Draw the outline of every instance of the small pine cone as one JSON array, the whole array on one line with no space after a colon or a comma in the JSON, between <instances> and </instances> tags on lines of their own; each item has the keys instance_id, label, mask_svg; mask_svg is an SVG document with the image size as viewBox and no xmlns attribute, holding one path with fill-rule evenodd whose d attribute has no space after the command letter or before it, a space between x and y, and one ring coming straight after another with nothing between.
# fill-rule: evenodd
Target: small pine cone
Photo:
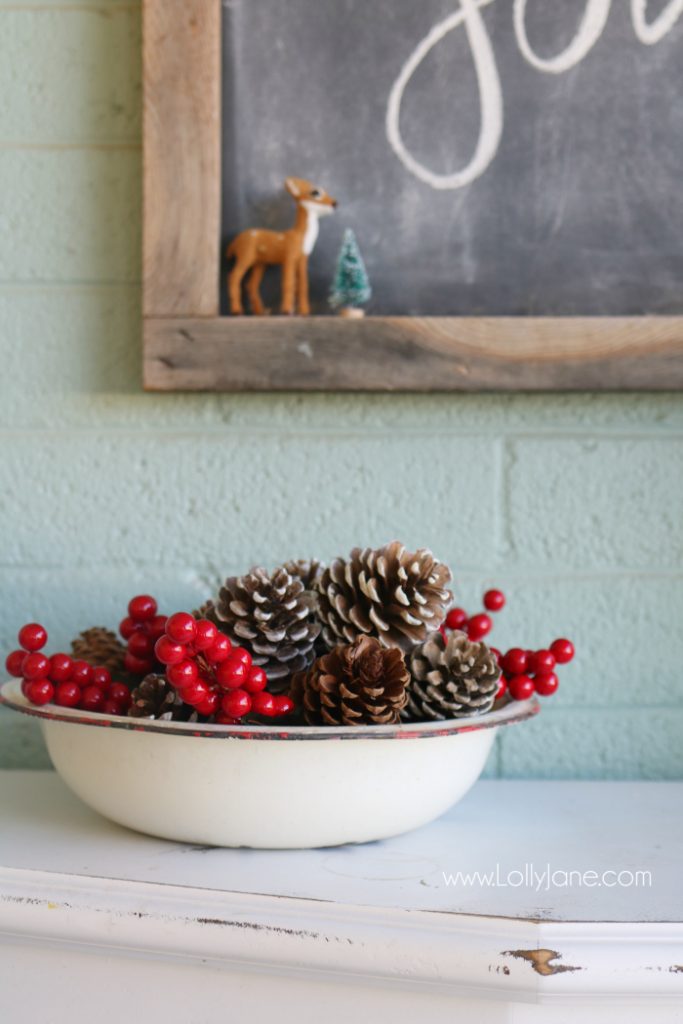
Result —
<instances>
[{"instance_id":1,"label":"small pine cone","mask_svg":"<svg viewBox=\"0 0 683 1024\"><path fill-rule=\"evenodd\" d=\"M307 722L312 725L326 724L331 725L390 724L399 722L401 709L406 705L409 674L402 652L396 648L386 649L373 637L361 636L351 644L339 646L316 660L308 671L295 674L292 680L291 697L302 710Z\"/></svg>"},{"instance_id":2,"label":"small pine cone","mask_svg":"<svg viewBox=\"0 0 683 1024\"><path fill-rule=\"evenodd\" d=\"M129 717L140 718L148 718L168 720L184 720L187 716L183 710L185 706L177 692L162 675L148 674L131 693L132 703L127 713Z\"/></svg>"},{"instance_id":3,"label":"small pine cone","mask_svg":"<svg viewBox=\"0 0 683 1024\"><path fill-rule=\"evenodd\" d=\"M431 634L425 642L414 649L410 656L411 681L408 692L408 701L402 717L411 720L459 718L488 712L493 705L499 686L501 671L495 657L485 644L470 641L464 632L453 631L446 642L440 631Z\"/></svg>"},{"instance_id":4,"label":"small pine cone","mask_svg":"<svg viewBox=\"0 0 683 1024\"><path fill-rule=\"evenodd\" d=\"M315 559L299 559L285 562L283 568L293 577L299 578L303 584L306 591L310 591L314 589L316 583L324 568L323 564Z\"/></svg>"},{"instance_id":5,"label":"small pine cone","mask_svg":"<svg viewBox=\"0 0 683 1024\"><path fill-rule=\"evenodd\" d=\"M195 619L207 619L217 625L220 625L216 615L216 609L213 600L208 599L197 609L193 610L192 615Z\"/></svg>"},{"instance_id":6,"label":"small pine cone","mask_svg":"<svg viewBox=\"0 0 683 1024\"><path fill-rule=\"evenodd\" d=\"M429 633L443 621L446 606L453 595L445 588L451 579L451 571L425 548L411 554L400 542L394 541L379 549L353 549L348 559L335 559L321 575L316 586L319 596L318 614L323 623L323 637L330 648L340 642L350 642L361 634L376 636L385 647L399 647L406 653L416 644L424 641Z\"/></svg>"},{"instance_id":7,"label":"small pine cone","mask_svg":"<svg viewBox=\"0 0 683 1024\"><path fill-rule=\"evenodd\" d=\"M219 628L228 635L233 644L244 646L251 653L254 664L264 669L274 692L281 688L292 673L307 668L314 659L314 645L322 627L314 615L315 596L306 591L300 578L294 577L283 567L276 568L270 575L264 568L256 567L242 577L228 578L221 590L215 611Z\"/></svg>"},{"instance_id":8,"label":"small pine cone","mask_svg":"<svg viewBox=\"0 0 683 1024\"><path fill-rule=\"evenodd\" d=\"M71 650L74 658L84 660L94 666L107 668L115 679L128 676L124 664L126 648L114 632L103 627L93 627L82 632L71 642Z\"/></svg>"}]
</instances>

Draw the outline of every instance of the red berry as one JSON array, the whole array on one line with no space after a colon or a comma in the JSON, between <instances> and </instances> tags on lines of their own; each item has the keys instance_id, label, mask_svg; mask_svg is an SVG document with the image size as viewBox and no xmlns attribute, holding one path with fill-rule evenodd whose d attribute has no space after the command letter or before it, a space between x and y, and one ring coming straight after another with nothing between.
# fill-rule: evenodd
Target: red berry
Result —
<instances>
[{"instance_id":1,"label":"red berry","mask_svg":"<svg viewBox=\"0 0 683 1024\"><path fill-rule=\"evenodd\" d=\"M184 612L179 612L167 618L166 627L166 634L173 642L188 644L194 642L196 634L196 622L191 614Z\"/></svg>"},{"instance_id":2,"label":"red berry","mask_svg":"<svg viewBox=\"0 0 683 1024\"><path fill-rule=\"evenodd\" d=\"M445 623L448 628L452 630L462 630L468 622L468 615L464 609L458 607L450 610L446 617Z\"/></svg>"},{"instance_id":3,"label":"red berry","mask_svg":"<svg viewBox=\"0 0 683 1024\"><path fill-rule=\"evenodd\" d=\"M506 678L502 675L499 682L499 687L495 699L498 700L504 696L507 690L508 684Z\"/></svg>"},{"instance_id":4,"label":"red berry","mask_svg":"<svg viewBox=\"0 0 683 1024\"><path fill-rule=\"evenodd\" d=\"M144 629L143 623L134 621L131 617L126 617L119 623L119 632L123 639L128 640L136 632Z\"/></svg>"},{"instance_id":5,"label":"red berry","mask_svg":"<svg viewBox=\"0 0 683 1024\"><path fill-rule=\"evenodd\" d=\"M167 620L167 616L161 615L155 615L146 625L148 634L154 641L165 632L165 628Z\"/></svg>"},{"instance_id":6,"label":"red berry","mask_svg":"<svg viewBox=\"0 0 683 1024\"><path fill-rule=\"evenodd\" d=\"M480 640L490 632L493 624L491 619L486 613L481 613L476 615L469 619L467 626L467 634L469 639L476 642Z\"/></svg>"},{"instance_id":7,"label":"red berry","mask_svg":"<svg viewBox=\"0 0 683 1024\"><path fill-rule=\"evenodd\" d=\"M550 649L559 664L564 664L569 662L573 659L575 652L574 646L570 640L563 638L555 640L550 646Z\"/></svg>"},{"instance_id":8,"label":"red berry","mask_svg":"<svg viewBox=\"0 0 683 1024\"><path fill-rule=\"evenodd\" d=\"M28 689L31 685L31 681L22 678L21 685L21 691L24 696L28 699Z\"/></svg>"},{"instance_id":9,"label":"red berry","mask_svg":"<svg viewBox=\"0 0 683 1024\"><path fill-rule=\"evenodd\" d=\"M534 682L535 691L541 696L549 696L555 693L559 685L559 681L557 675L553 672L541 672L536 675Z\"/></svg>"},{"instance_id":10,"label":"red berry","mask_svg":"<svg viewBox=\"0 0 683 1024\"><path fill-rule=\"evenodd\" d=\"M73 661L71 657L64 653L55 653L50 659L50 667L48 675L52 682L59 683L70 680L73 666Z\"/></svg>"},{"instance_id":11,"label":"red berry","mask_svg":"<svg viewBox=\"0 0 683 1024\"><path fill-rule=\"evenodd\" d=\"M101 713L109 715L120 715L124 714L124 707L118 702L106 696L101 709Z\"/></svg>"},{"instance_id":12,"label":"red berry","mask_svg":"<svg viewBox=\"0 0 683 1024\"><path fill-rule=\"evenodd\" d=\"M5 663L6 668L10 675L17 678L21 678L23 675L22 667L24 659L27 657L27 653L24 649L12 651L7 657Z\"/></svg>"},{"instance_id":13,"label":"red berry","mask_svg":"<svg viewBox=\"0 0 683 1024\"><path fill-rule=\"evenodd\" d=\"M485 592L483 600L484 606L488 611L497 612L501 610L504 607L506 599L502 591L498 589L492 589Z\"/></svg>"},{"instance_id":14,"label":"red berry","mask_svg":"<svg viewBox=\"0 0 683 1024\"><path fill-rule=\"evenodd\" d=\"M240 724L240 720L229 715L222 711L218 711L215 716L215 720L217 724L228 725L235 725Z\"/></svg>"},{"instance_id":15,"label":"red berry","mask_svg":"<svg viewBox=\"0 0 683 1024\"><path fill-rule=\"evenodd\" d=\"M217 690L208 690L206 698L201 702L194 705L196 711L203 716L212 716L218 711L220 704L220 696Z\"/></svg>"},{"instance_id":16,"label":"red berry","mask_svg":"<svg viewBox=\"0 0 683 1024\"><path fill-rule=\"evenodd\" d=\"M224 713L234 718L240 719L252 709L252 698L244 689L235 689L223 695L221 702L221 708Z\"/></svg>"},{"instance_id":17,"label":"red berry","mask_svg":"<svg viewBox=\"0 0 683 1024\"><path fill-rule=\"evenodd\" d=\"M526 671L528 664L528 656L526 651L520 648L512 648L503 657L501 663L504 672L509 676L513 676L521 674Z\"/></svg>"},{"instance_id":18,"label":"red berry","mask_svg":"<svg viewBox=\"0 0 683 1024\"><path fill-rule=\"evenodd\" d=\"M525 700L532 696L534 689L534 682L527 674L518 674L509 679L508 686L510 695L513 699L518 701Z\"/></svg>"},{"instance_id":19,"label":"red berry","mask_svg":"<svg viewBox=\"0 0 683 1024\"><path fill-rule=\"evenodd\" d=\"M274 697L274 716L278 717L292 712L294 708L294 704L291 698L286 695L282 694Z\"/></svg>"},{"instance_id":20,"label":"red berry","mask_svg":"<svg viewBox=\"0 0 683 1024\"><path fill-rule=\"evenodd\" d=\"M41 678L27 682L25 694L30 702L36 705L44 705L51 701L54 695L54 686L47 678Z\"/></svg>"},{"instance_id":21,"label":"red berry","mask_svg":"<svg viewBox=\"0 0 683 1024\"><path fill-rule=\"evenodd\" d=\"M46 679L49 673L50 661L46 656L38 652L33 652L26 655L22 663L23 677L29 680Z\"/></svg>"},{"instance_id":22,"label":"red berry","mask_svg":"<svg viewBox=\"0 0 683 1024\"><path fill-rule=\"evenodd\" d=\"M47 641L48 637L46 630L42 625L35 623L30 623L25 625L19 630L18 637L19 644L27 651L33 652L38 651L44 647Z\"/></svg>"},{"instance_id":23,"label":"red berry","mask_svg":"<svg viewBox=\"0 0 683 1024\"><path fill-rule=\"evenodd\" d=\"M255 694L266 689L268 680L265 671L261 668L253 665L250 670L247 678L243 685L244 689L251 694Z\"/></svg>"},{"instance_id":24,"label":"red berry","mask_svg":"<svg viewBox=\"0 0 683 1024\"><path fill-rule=\"evenodd\" d=\"M155 656L162 664L169 665L176 664L186 659L188 654L187 646L181 644L175 643L165 635L161 635L157 640L154 649Z\"/></svg>"},{"instance_id":25,"label":"red berry","mask_svg":"<svg viewBox=\"0 0 683 1024\"><path fill-rule=\"evenodd\" d=\"M205 651L205 657L211 665L216 665L226 660L230 654L232 649L232 645L230 639L224 634L219 632L212 646Z\"/></svg>"},{"instance_id":26,"label":"red berry","mask_svg":"<svg viewBox=\"0 0 683 1024\"><path fill-rule=\"evenodd\" d=\"M111 684L111 672L105 667L102 666L93 668L93 683L106 689Z\"/></svg>"},{"instance_id":27,"label":"red berry","mask_svg":"<svg viewBox=\"0 0 683 1024\"><path fill-rule=\"evenodd\" d=\"M495 658L499 665L501 663L502 655L501 651L497 648L493 647L488 648Z\"/></svg>"},{"instance_id":28,"label":"red berry","mask_svg":"<svg viewBox=\"0 0 683 1024\"><path fill-rule=\"evenodd\" d=\"M534 674L548 672L552 672L556 664L556 659L553 653L549 650L545 649L541 649L532 653L529 660L528 671Z\"/></svg>"},{"instance_id":29,"label":"red berry","mask_svg":"<svg viewBox=\"0 0 683 1024\"><path fill-rule=\"evenodd\" d=\"M232 648L231 657L242 662L248 670L252 667L252 656L246 648L239 646Z\"/></svg>"},{"instance_id":30,"label":"red berry","mask_svg":"<svg viewBox=\"0 0 683 1024\"><path fill-rule=\"evenodd\" d=\"M199 673L197 663L188 659L171 665L167 667L166 676L169 682L174 686L179 689L187 687L199 680Z\"/></svg>"},{"instance_id":31,"label":"red berry","mask_svg":"<svg viewBox=\"0 0 683 1024\"><path fill-rule=\"evenodd\" d=\"M94 684L84 686L79 707L83 710L93 712L99 712L103 710L103 706L106 698L104 689Z\"/></svg>"},{"instance_id":32,"label":"red berry","mask_svg":"<svg viewBox=\"0 0 683 1024\"><path fill-rule=\"evenodd\" d=\"M157 613L157 602L151 595L139 595L131 599L128 605L128 612L130 617L137 622L146 622L154 618Z\"/></svg>"},{"instance_id":33,"label":"red berry","mask_svg":"<svg viewBox=\"0 0 683 1024\"><path fill-rule=\"evenodd\" d=\"M206 700L211 691L207 682L200 678L198 678L193 681L189 681L186 685L178 688L178 694L184 702L193 706Z\"/></svg>"},{"instance_id":34,"label":"red berry","mask_svg":"<svg viewBox=\"0 0 683 1024\"><path fill-rule=\"evenodd\" d=\"M247 682L250 670L241 659L234 657L235 652L233 651L226 661L219 664L215 670L216 681L221 688L226 689L236 689L242 687Z\"/></svg>"},{"instance_id":35,"label":"red berry","mask_svg":"<svg viewBox=\"0 0 683 1024\"><path fill-rule=\"evenodd\" d=\"M82 686L90 685L93 681L94 671L91 665L87 662L83 660L77 660L72 663L71 680Z\"/></svg>"},{"instance_id":36,"label":"red berry","mask_svg":"<svg viewBox=\"0 0 683 1024\"><path fill-rule=\"evenodd\" d=\"M275 700L274 695L268 692L262 691L254 694L252 698L252 711L256 714L269 717L275 715Z\"/></svg>"},{"instance_id":37,"label":"red berry","mask_svg":"<svg viewBox=\"0 0 683 1024\"><path fill-rule=\"evenodd\" d=\"M201 619L195 622L195 637L193 642L196 650L203 651L212 647L218 635L218 630L214 623L206 619Z\"/></svg>"},{"instance_id":38,"label":"red berry","mask_svg":"<svg viewBox=\"0 0 683 1024\"><path fill-rule=\"evenodd\" d=\"M108 699L114 700L121 704L126 705L126 709L130 705L131 697L129 688L125 683L114 681L109 684L106 695Z\"/></svg>"},{"instance_id":39,"label":"red berry","mask_svg":"<svg viewBox=\"0 0 683 1024\"><path fill-rule=\"evenodd\" d=\"M154 640L145 631L136 631L130 637L128 641L128 651L135 657L147 661L151 659L154 649Z\"/></svg>"},{"instance_id":40,"label":"red berry","mask_svg":"<svg viewBox=\"0 0 683 1024\"><path fill-rule=\"evenodd\" d=\"M154 663L152 659L138 658L129 651L126 651L124 658L124 666L129 673L136 675L145 675L153 669Z\"/></svg>"},{"instance_id":41,"label":"red berry","mask_svg":"<svg viewBox=\"0 0 683 1024\"><path fill-rule=\"evenodd\" d=\"M62 681L56 687L54 701L57 705L67 707L75 707L80 703L82 692L79 685L70 681Z\"/></svg>"}]
</instances>

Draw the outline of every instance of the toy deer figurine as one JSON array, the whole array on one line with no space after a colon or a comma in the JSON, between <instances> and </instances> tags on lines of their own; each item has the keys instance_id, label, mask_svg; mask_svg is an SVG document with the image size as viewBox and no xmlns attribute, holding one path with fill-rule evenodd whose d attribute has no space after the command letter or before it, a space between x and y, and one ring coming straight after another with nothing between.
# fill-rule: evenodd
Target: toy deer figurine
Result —
<instances>
[{"instance_id":1,"label":"toy deer figurine","mask_svg":"<svg viewBox=\"0 0 683 1024\"><path fill-rule=\"evenodd\" d=\"M252 313L262 315L267 312L261 299L259 287L267 265L282 265L281 300L281 313L294 314L296 291L299 315L308 315L310 311L308 288L308 258L317 240L320 217L332 213L338 203L322 189L303 179L288 177L285 181L285 188L297 203L296 222L290 230L280 232L266 229L248 229L235 236L227 250L227 257L235 261L227 279L231 313L238 316L244 313L241 297L241 285L246 272L251 271L246 285Z\"/></svg>"}]
</instances>

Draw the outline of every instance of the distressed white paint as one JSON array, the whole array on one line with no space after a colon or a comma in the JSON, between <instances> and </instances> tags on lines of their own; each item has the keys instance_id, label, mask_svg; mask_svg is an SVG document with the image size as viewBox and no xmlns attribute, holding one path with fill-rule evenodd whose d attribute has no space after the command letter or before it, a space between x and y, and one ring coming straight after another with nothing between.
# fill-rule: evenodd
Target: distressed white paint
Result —
<instances>
[{"instance_id":1,"label":"distressed white paint","mask_svg":"<svg viewBox=\"0 0 683 1024\"><path fill-rule=\"evenodd\" d=\"M385 126L388 141L403 166L418 179L436 190L457 189L470 184L483 174L496 156L503 128L503 94L493 47L480 11L495 0L461 0L458 9L434 26L418 44L405 62L391 89L387 104ZM446 174L437 172L424 165L406 147L400 128L400 114L404 93L417 69L439 43L452 32L465 27L477 79L480 114L480 129L474 153L468 164L459 171ZM532 67L544 73L561 74L577 66L591 51L602 35L610 13L612 0L588 0L574 36L562 51L551 57L542 57L533 50L529 41L526 22L527 0L513 0L513 24L515 37L522 56ZM659 42L669 33L683 12L683 0L670 0L651 23L647 21L647 0L631 0L631 12L634 31L640 42L649 45Z\"/></svg>"},{"instance_id":2,"label":"distressed white paint","mask_svg":"<svg viewBox=\"0 0 683 1024\"><path fill-rule=\"evenodd\" d=\"M609 920L605 891L594 890L592 921L575 921L565 914L552 921L552 897L539 902L533 919L501 903L491 915L489 892L479 889L480 904L461 914L450 894L436 895L430 866L489 855L496 835L498 856L505 858L509 822L515 814L528 858L547 852L546 834L553 836L555 856L566 855L562 834L589 853L597 867L624 855L661 857L665 847L674 867L680 851L680 784L648 783L631 784L482 783L449 818L402 839L366 846L292 853L198 849L147 838L109 824L79 804L50 773L5 773L0 790L0 936L3 970L12 983L0 986L1 1019L48 1019L57 1024L92 1015L105 1024L130 1016L175 1024L186 1020L277 1019L285 1024L318 1020L322 1004L330 1024L375 1020L390 1014L396 1024L411 1021L477 1020L487 1024L565 1024L590 1007L590 1024L661 1024L677 1020L683 1005L683 973L671 969L680 963L683 929L677 871L672 871L647 920L625 899L619 921ZM556 950L551 966L581 968L543 976L512 951ZM665 905L669 920L655 919Z\"/></svg>"}]
</instances>

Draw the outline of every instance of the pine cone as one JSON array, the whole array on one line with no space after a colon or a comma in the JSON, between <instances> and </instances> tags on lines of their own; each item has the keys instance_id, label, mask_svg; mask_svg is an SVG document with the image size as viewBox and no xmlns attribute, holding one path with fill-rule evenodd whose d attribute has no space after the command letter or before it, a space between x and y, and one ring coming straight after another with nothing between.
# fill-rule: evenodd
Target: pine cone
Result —
<instances>
[{"instance_id":1,"label":"pine cone","mask_svg":"<svg viewBox=\"0 0 683 1024\"><path fill-rule=\"evenodd\" d=\"M148 674L131 693L132 703L127 713L129 717L171 720L182 720L188 718L189 712L184 713L185 706L177 692L162 675Z\"/></svg>"},{"instance_id":2,"label":"pine cone","mask_svg":"<svg viewBox=\"0 0 683 1024\"><path fill-rule=\"evenodd\" d=\"M94 666L107 668L113 677L117 679L128 675L124 665L124 660L126 648L114 632L103 627L93 627L82 632L71 642L71 651L75 658L84 660Z\"/></svg>"},{"instance_id":3,"label":"pine cone","mask_svg":"<svg viewBox=\"0 0 683 1024\"><path fill-rule=\"evenodd\" d=\"M367 634L377 637L385 647L397 646L406 652L422 640L443 621L446 606L452 596L445 586L451 579L451 571L425 548L411 554L400 542L395 541L379 549L353 549L348 559L335 559L319 578L317 585L319 600L318 614L323 623L323 637L330 648L341 641L350 642L360 635Z\"/></svg>"},{"instance_id":4,"label":"pine cone","mask_svg":"<svg viewBox=\"0 0 683 1024\"><path fill-rule=\"evenodd\" d=\"M411 681L408 692L408 701L402 717L411 720L459 718L488 712L494 703L499 684L501 670L494 655L485 644L470 641L464 632L453 631L446 642L438 630L431 634L425 642L414 649L410 657Z\"/></svg>"},{"instance_id":5,"label":"pine cone","mask_svg":"<svg viewBox=\"0 0 683 1024\"><path fill-rule=\"evenodd\" d=\"M316 582L325 567L317 559L299 559L285 562L283 568L293 577L299 578L307 591L313 590Z\"/></svg>"},{"instance_id":6,"label":"pine cone","mask_svg":"<svg viewBox=\"0 0 683 1024\"><path fill-rule=\"evenodd\" d=\"M399 722L401 709L406 705L409 674L401 651L384 648L376 638L361 636L351 644L338 646L318 659L307 672L297 673L292 679L291 695L297 705L301 707L306 721L312 725L322 724L335 725L384 724Z\"/></svg>"},{"instance_id":7,"label":"pine cone","mask_svg":"<svg viewBox=\"0 0 683 1024\"><path fill-rule=\"evenodd\" d=\"M219 628L228 635L233 643L247 647L252 656L254 664L264 669L273 689L277 690L279 680L283 684L293 672L305 669L314 659L314 645L322 627L314 615L315 597L306 591L300 578L291 575L285 567L279 567L270 574L263 568L254 567L245 576L228 578L221 590L215 611Z\"/></svg>"}]
</instances>

